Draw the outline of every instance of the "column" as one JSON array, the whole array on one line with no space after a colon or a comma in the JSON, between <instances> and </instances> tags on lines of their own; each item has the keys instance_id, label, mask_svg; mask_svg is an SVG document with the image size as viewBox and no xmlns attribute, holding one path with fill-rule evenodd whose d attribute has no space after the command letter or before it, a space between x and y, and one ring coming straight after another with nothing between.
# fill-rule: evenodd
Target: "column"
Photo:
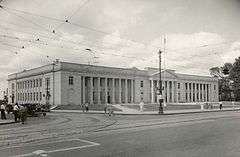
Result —
<instances>
[{"instance_id":1,"label":"column","mask_svg":"<svg viewBox=\"0 0 240 157\"><path fill-rule=\"evenodd\" d=\"M82 76L82 103L85 104L85 76Z\"/></svg>"},{"instance_id":2,"label":"column","mask_svg":"<svg viewBox=\"0 0 240 157\"><path fill-rule=\"evenodd\" d=\"M100 91L101 93L100 84L100 77L97 77L97 104L101 104L100 97Z\"/></svg>"},{"instance_id":3,"label":"column","mask_svg":"<svg viewBox=\"0 0 240 157\"><path fill-rule=\"evenodd\" d=\"M197 102L197 83L195 83L195 89L194 87L195 95L195 102Z\"/></svg>"},{"instance_id":4,"label":"column","mask_svg":"<svg viewBox=\"0 0 240 157\"><path fill-rule=\"evenodd\" d=\"M191 82L191 102L193 102L193 94L194 96L193 91L194 91L193 88L193 82Z\"/></svg>"},{"instance_id":5,"label":"column","mask_svg":"<svg viewBox=\"0 0 240 157\"><path fill-rule=\"evenodd\" d=\"M171 88L172 92L172 102L174 102L175 92L174 94L174 89L175 85L174 87L174 81L170 81L172 82L172 90Z\"/></svg>"},{"instance_id":6,"label":"column","mask_svg":"<svg viewBox=\"0 0 240 157\"><path fill-rule=\"evenodd\" d=\"M200 95L199 99L200 97L200 102L202 102L202 97L201 99L202 91L202 87L203 89L201 82L199 85L199 91ZM200 87L201 87L201 88L200 89Z\"/></svg>"},{"instance_id":7,"label":"column","mask_svg":"<svg viewBox=\"0 0 240 157\"><path fill-rule=\"evenodd\" d=\"M127 83L127 79L125 79L125 103L128 103L128 92Z\"/></svg>"},{"instance_id":8,"label":"column","mask_svg":"<svg viewBox=\"0 0 240 157\"><path fill-rule=\"evenodd\" d=\"M207 102L207 84L205 84L205 102Z\"/></svg>"},{"instance_id":9,"label":"column","mask_svg":"<svg viewBox=\"0 0 240 157\"><path fill-rule=\"evenodd\" d=\"M82 77L80 75L79 79L79 83L80 89L79 87L80 92L79 99L80 100L79 103L80 105L82 101ZM38 99L39 101L39 97L38 95ZM39 94L39 91L38 92Z\"/></svg>"},{"instance_id":10,"label":"column","mask_svg":"<svg viewBox=\"0 0 240 157\"><path fill-rule=\"evenodd\" d=\"M108 91L107 82L107 78L105 78L104 81L104 92L105 102L107 105L108 101Z\"/></svg>"},{"instance_id":11,"label":"column","mask_svg":"<svg viewBox=\"0 0 240 157\"><path fill-rule=\"evenodd\" d=\"M167 102L170 102L170 81L167 81Z\"/></svg>"},{"instance_id":12,"label":"column","mask_svg":"<svg viewBox=\"0 0 240 157\"><path fill-rule=\"evenodd\" d=\"M119 104L123 103L122 102L122 91L121 78L119 78Z\"/></svg>"},{"instance_id":13,"label":"column","mask_svg":"<svg viewBox=\"0 0 240 157\"><path fill-rule=\"evenodd\" d=\"M208 103L209 100L209 94L208 90L209 90L208 84L206 84L207 87L206 88L207 94L206 99Z\"/></svg>"},{"instance_id":14,"label":"column","mask_svg":"<svg viewBox=\"0 0 240 157\"><path fill-rule=\"evenodd\" d=\"M89 86L90 86L89 90L90 88L89 93L89 103L92 104L93 104L93 79L91 76L89 79Z\"/></svg>"},{"instance_id":15,"label":"column","mask_svg":"<svg viewBox=\"0 0 240 157\"><path fill-rule=\"evenodd\" d=\"M110 103L114 104L115 102L115 80L116 79L112 78L112 90L111 88L112 95L111 93L112 97L112 101L111 99L112 102Z\"/></svg>"},{"instance_id":16,"label":"column","mask_svg":"<svg viewBox=\"0 0 240 157\"><path fill-rule=\"evenodd\" d=\"M154 103L154 83L153 82L155 81L151 80L150 79L151 83L151 103Z\"/></svg>"},{"instance_id":17,"label":"column","mask_svg":"<svg viewBox=\"0 0 240 157\"><path fill-rule=\"evenodd\" d=\"M134 102L133 100L135 99L133 99L134 95L133 85L134 81L131 79L131 103L135 103Z\"/></svg>"}]
</instances>

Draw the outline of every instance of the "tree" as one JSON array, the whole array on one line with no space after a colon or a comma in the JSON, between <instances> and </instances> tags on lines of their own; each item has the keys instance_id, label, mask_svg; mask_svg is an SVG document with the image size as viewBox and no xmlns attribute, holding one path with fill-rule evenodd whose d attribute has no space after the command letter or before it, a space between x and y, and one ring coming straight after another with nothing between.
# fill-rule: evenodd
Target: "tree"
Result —
<instances>
[{"instance_id":1,"label":"tree","mask_svg":"<svg viewBox=\"0 0 240 157\"><path fill-rule=\"evenodd\" d=\"M223 101L230 101L232 99L231 96L232 91L231 84L231 79L229 79L229 73L231 70L233 66L232 63L226 63L221 67L216 67L210 68L210 75L219 79L219 92L220 100Z\"/></svg>"},{"instance_id":2,"label":"tree","mask_svg":"<svg viewBox=\"0 0 240 157\"><path fill-rule=\"evenodd\" d=\"M231 81L232 79L233 93L234 91L235 100L238 101L240 100L240 57L236 58L232 68L230 71L229 77Z\"/></svg>"}]
</instances>

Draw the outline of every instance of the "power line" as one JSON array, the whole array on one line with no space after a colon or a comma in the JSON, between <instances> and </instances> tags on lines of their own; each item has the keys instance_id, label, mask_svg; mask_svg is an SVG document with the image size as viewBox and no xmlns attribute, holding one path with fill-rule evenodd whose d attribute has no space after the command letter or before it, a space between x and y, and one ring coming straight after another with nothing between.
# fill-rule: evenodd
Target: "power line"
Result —
<instances>
[{"instance_id":1,"label":"power line","mask_svg":"<svg viewBox=\"0 0 240 157\"><path fill-rule=\"evenodd\" d=\"M25 14L28 14L41 17L44 18L51 19L49 20L54 20L59 22L63 22L74 26L88 30L93 32L107 35L115 37L118 37L119 39L119 36L105 31L94 28L88 26L82 25L68 21L65 21L60 19L44 16L38 14L30 13L28 12L15 9L13 10L20 12L21 12ZM146 47L147 43L144 43L133 40L125 39L128 41L130 41L134 43L141 44L145 45ZM3 8L11 9L13 9L8 7L2 6ZM56 32L57 34L56 30L53 30L55 34ZM158 46L152 46L158 48L160 47ZM128 44L128 46L132 46L130 45Z\"/></svg>"},{"instance_id":2,"label":"power line","mask_svg":"<svg viewBox=\"0 0 240 157\"><path fill-rule=\"evenodd\" d=\"M3 10L9 14L11 14L19 18L23 19L23 20L28 22L48 32L49 32L49 30L36 23L21 16L15 13L9 11L4 8L2 8Z\"/></svg>"},{"instance_id":3,"label":"power line","mask_svg":"<svg viewBox=\"0 0 240 157\"><path fill-rule=\"evenodd\" d=\"M37 14L31 13L24 11L19 10L10 8L9 7L1 6L12 10L13 10L24 13L25 14L30 14L34 16L40 16L38 17L46 18L50 20L55 20L55 21L67 23L71 25L79 27L85 29L95 32L111 36L118 37L119 39L119 36L117 35L112 34L108 32L93 28L88 26L82 25L68 21L67 22L63 20L55 18L44 16ZM178 51L194 48L202 48L210 46L222 44L226 43L230 43L228 42L224 42L222 43L213 44L209 45L209 44L202 45L195 47L189 47L177 49L168 49L164 48L169 52ZM127 41L131 41L135 43L142 44L146 46L146 43L142 43L134 40L128 40L127 38ZM153 46L152 44L152 48L153 47L159 48L159 46ZM86 3L89 1L85 1ZM113 43L107 42L111 44ZM126 46L130 46L129 44Z\"/></svg>"},{"instance_id":4,"label":"power line","mask_svg":"<svg viewBox=\"0 0 240 157\"><path fill-rule=\"evenodd\" d=\"M54 29L57 30L58 29L66 23L67 23L71 20L69 19L73 19L71 18L81 9L91 0L87 0L85 1L79 6L75 12L73 12L71 16L59 25Z\"/></svg>"}]
</instances>

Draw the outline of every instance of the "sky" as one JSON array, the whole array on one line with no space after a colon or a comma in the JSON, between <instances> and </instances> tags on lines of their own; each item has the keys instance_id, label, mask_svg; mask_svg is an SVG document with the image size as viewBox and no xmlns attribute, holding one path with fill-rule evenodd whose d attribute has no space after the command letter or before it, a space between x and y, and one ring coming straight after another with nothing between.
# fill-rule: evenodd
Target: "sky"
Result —
<instances>
[{"instance_id":1,"label":"sky","mask_svg":"<svg viewBox=\"0 0 240 157\"><path fill-rule=\"evenodd\" d=\"M240 14L239 10L240 6L240 0L132 0L46 0L42 1L36 0L4 0L0 2L3 7L0 11L0 52L1 56L0 69L0 93L7 88L7 76L12 73L21 71L53 62L56 59L63 61L79 63L129 68L134 67L141 69L145 67L158 67L158 50L162 51L163 68L176 70L176 72L182 73L202 75L209 75L209 68L217 66L221 66L226 62L234 62L234 59L240 56Z\"/></svg>"}]
</instances>

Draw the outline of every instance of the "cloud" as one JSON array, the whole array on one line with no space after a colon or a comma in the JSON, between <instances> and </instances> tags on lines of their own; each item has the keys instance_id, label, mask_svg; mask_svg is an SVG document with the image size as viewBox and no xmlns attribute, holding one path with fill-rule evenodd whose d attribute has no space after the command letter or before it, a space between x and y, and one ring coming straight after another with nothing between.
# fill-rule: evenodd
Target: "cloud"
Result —
<instances>
[{"instance_id":1,"label":"cloud","mask_svg":"<svg viewBox=\"0 0 240 157\"><path fill-rule=\"evenodd\" d=\"M169 68L177 70L181 72L185 72L208 75L208 69L213 66L217 66L223 64L223 60L221 55L225 53L228 47L225 44L225 39L219 35L215 33L205 32L197 32L199 33L185 34L180 33L176 34L166 34L166 51L162 53L163 68ZM112 34L106 35L103 39L103 46L108 48L113 47L118 50L117 53L124 56L133 56L135 59L129 59L125 58L125 60L128 60L128 65L129 67L133 66L141 68L148 66L158 67L158 52L160 48L163 52L164 42L164 37L162 36L152 40L147 44L138 43L133 41L121 38L119 31ZM109 51L106 50L106 52L111 52ZM111 60L109 62L111 65Z\"/></svg>"},{"instance_id":2,"label":"cloud","mask_svg":"<svg viewBox=\"0 0 240 157\"><path fill-rule=\"evenodd\" d=\"M224 62L228 62L233 63L235 60L236 57L237 59L240 55L240 41L235 41L237 42L233 42L228 50L223 54L222 53L222 57L224 61Z\"/></svg>"}]
</instances>

